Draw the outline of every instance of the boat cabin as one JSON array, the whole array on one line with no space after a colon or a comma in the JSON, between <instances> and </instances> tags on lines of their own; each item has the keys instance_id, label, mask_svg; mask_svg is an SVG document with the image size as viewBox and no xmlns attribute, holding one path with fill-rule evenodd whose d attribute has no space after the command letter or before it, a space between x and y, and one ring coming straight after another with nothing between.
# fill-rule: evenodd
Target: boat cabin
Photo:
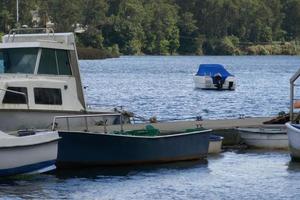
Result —
<instances>
[{"instance_id":1,"label":"boat cabin","mask_svg":"<svg viewBox=\"0 0 300 200\"><path fill-rule=\"evenodd\" d=\"M73 33L49 33L42 33L20 34L13 33L3 36L0 46L0 109L19 109L69 111L81 111L86 109L84 97L81 82L76 49L75 40Z\"/></svg>"}]
</instances>

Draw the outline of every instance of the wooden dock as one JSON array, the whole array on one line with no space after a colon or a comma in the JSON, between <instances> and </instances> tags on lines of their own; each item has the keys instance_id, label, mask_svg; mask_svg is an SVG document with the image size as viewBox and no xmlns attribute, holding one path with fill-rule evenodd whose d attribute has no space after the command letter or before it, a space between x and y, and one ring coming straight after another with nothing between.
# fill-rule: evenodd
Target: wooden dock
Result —
<instances>
[{"instance_id":1,"label":"wooden dock","mask_svg":"<svg viewBox=\"0 0 300 200\"><path fill-rule=\"evenodd\" d=\"M260 126L264 124L262 123L271 119L271 117L258 117L256 118L233 119L220 119L214 120L192 121L176 121L168 122L148 123L126 124L123 125L124 130L128 130L141 129L145 128L146 125L150 124L154 127L159 129L162 132L174 132L183 131L187 129L195 128L201 126L204 128L216 130L225 129L233 129L237 127L251 127ZM120 129L120 125L109 125L105 128L107 128L107 132L115 131L119 131ZM90 131L103 132L104 130L104 126L92 126L94 127L89 127Z\"/></svg>"},{"instance_id":2,"label":"wooden dock","mask_svg":"<svg viewBox=\"0 0 300 200\"><path fill-rule=\"evenodd\" d=\"M182 121L166 122L152 123L151 125L159 129L163 133L177 132L192 128L196 128L197 126L201 126L208 129L213 129L213 134L219 135L224 137L223 146L235 146L241 143L239 132L234 128L241 127L253 127L262 126L263 122L267 121L271 119L271 117L260 117L256 118L232 119L205 120L201 121ZM128 124L124 126L124 130L140 129L144 128L146 124Z\"/></svg>"},{"instance_id":3,"label":"wooden dock","mask_svg":"<svg viewBox=\"0 0 300 200\"><path fill-rule=\"evenodd\" d=\"M187 129L194 128L198 126L202 126L204 128L216 130L225 129L233 129L237 127L243 127L260 126L264 124L262 123L271 119L271 117L257 117L259 118L255 118L233 119L222 119L214 120L192 121L184 121L164 122L152 123L150 124L156 128L157 128L163 132L165 131L169 132L174 131L183 131ZM148 124L145 123L141 123L143 124L128 124L124 125L124 130L142 129L143 128ZM115 125L107 128L109 129L107 130L119 130L120 126L119 125Z\"/></svg>"},{"instance_id":4,"label":"wooden dock","mask_svg":"<svg viewBox=\"0 0 300 200\"><path fill-rule=\"evenodd\" d=\"M213 134L219 135L224 137L223 145L235 145L240 143L240 139L238 131L234 128L241 127L253 127L262 126L265 121L272 119L271 117L257 117L255 118L231 119L204 120L202 121L180 121L166 122L150 123L128 124L124 124L123 127L124 131L129 130L144 129L146 125L150 124L154 127L159 129L162 134L172 133L184 131L187 129L196 128L201 126L201 127L209 129L213 129ZM103 126L90 126L88 131L95 132L105 132L105 128L107 132L120 131L120 125L110 125L105 127ZM83 126L80 131L84 130Z\"/></svg>"}]
</instances>

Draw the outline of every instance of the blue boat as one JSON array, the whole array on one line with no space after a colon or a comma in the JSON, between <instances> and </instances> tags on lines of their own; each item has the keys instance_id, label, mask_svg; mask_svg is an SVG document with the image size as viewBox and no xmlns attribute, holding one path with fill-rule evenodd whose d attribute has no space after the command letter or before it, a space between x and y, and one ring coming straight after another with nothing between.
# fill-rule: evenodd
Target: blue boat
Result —
<instances>
[{"instance_id":1,"label":"blue boat","mask_svg":"<svg viewBox=\"0 0 300 200\"><path fill-rule=\"evenodd\" d=\"M110 133L106 133L101 131L77 131L69 129L65 130L58 130L60 138L58 149L57 168L67 168L91 166L105 166L128 165L175 162L176 161L194 160L205 159L208 153L210 130L197 130L190 132L183 132L168 134L161 134L156 129L146 130L122 131L122 127L119 133L114 132ZM71 120L71 118L77 116L64 116L66 119ZM63 116L59 116L59 118L63 118ZM84 116L78 116L85 118Z\"/></svg>"},{"instance_id":2,"label":"blue boat","mask_svg":"<svg viewBox=\"0 0 300 200\"><path fill-rule=\"evenodd\" d=\"M236 84L235 77L226 70L223 65L217 64L200 64L198 71L194 76L195 87L197 88L204 89L208 89L227 90L235 90Z\"/></svg>"}]
</instances>

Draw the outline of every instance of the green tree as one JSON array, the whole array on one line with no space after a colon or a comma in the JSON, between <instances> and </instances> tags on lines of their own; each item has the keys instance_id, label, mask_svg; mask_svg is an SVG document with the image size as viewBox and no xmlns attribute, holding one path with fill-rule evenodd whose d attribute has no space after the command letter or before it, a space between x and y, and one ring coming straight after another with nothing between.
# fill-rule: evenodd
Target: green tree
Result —
<instances>
[{"instance_id":1,"label":"green tree","mask_svg":"<svg viewBox=\"0 0 300 200\"><path fill-rule=\"evenodd\" d=\"M55 24L55 29L58 33L59 32L73 31L76 24L80 22L81 16L81 12L82 10L80 6L80 1L76 0L77 1L71 0L62 0L64 1L58 0L49 0L47 1L48 5L48 14L50 18Z\"/></svg>"},{"instance_id":2,"label":"green tree","mask_svg":"<svg viewBox=\"0 0 300 200\"><path fill-rule=\"evenodd\" d=\"M142 25L143 20L145 16L144 6L140 0L129 0L123 1L119 4L117 15L113 17L113 30L117 40L122 53L129 54L140 54L143 52L141 51L142 47L144 38L144 31Z\"/></svg>"},{"instance_id":3,"label":"green tree","mask_svg":"<svg viewBox=\"0 0 300 200\"><path fill-rule=\"evenodd\" d=\"M108 5L107 0L81 0L81 7L82 13L81 18L81 23L85 26L92 26L96 28L101 29L103 25L105 25L107 21L107 17L106 14L108 11Z\"/></svg>"},{"instance_id":4,"label":"green tree","mask_svg":"<svg viewBox=\"0 0 300 200\"><path fill-rule=\"evenodd\" d=\"M287 38L288 40L298 38L299 40L300 36L300 22L299 24L300 18L300 0L287 0L286 2L285 0L283 11L285 15L283 26L284 29L287 33Z\"/></svg>"},{"instance_id":5,"label":"green tree","mask_svg":"<svg viewBox=\"0 0 300 200\"><path fill-rule=\"evenodd\" d=\"M155 1L151 0L147 1L145 5L146 15L147 16L144 22L144 29L146 36L145 45L143 49L145 53L152 54L172 54L176 52L179 47L179 29L177 25L178 21L178 10L177 6L171 4L164 0L159 0Z\"/></svg>"}]
</instances>

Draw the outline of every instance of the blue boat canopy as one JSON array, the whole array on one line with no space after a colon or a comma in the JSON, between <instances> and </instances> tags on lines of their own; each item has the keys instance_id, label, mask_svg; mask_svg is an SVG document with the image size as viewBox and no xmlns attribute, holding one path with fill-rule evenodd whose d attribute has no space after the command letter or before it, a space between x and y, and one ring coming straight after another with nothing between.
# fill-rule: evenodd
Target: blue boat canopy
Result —
<instances>
[{"instance_id":1,"label":"blue boat canopy","mask_svg":"<svg viewBox=\"0 0 300 200\"><path fill-rule=\"evenodd\" d=\"M212 77L216 74L221 74L222 78L226 79L229 76L234 76L228 72L222 65L218 64L200 64L198 71L196 75L199 76L210 76Z\"/></svg>"}]
</instances>

